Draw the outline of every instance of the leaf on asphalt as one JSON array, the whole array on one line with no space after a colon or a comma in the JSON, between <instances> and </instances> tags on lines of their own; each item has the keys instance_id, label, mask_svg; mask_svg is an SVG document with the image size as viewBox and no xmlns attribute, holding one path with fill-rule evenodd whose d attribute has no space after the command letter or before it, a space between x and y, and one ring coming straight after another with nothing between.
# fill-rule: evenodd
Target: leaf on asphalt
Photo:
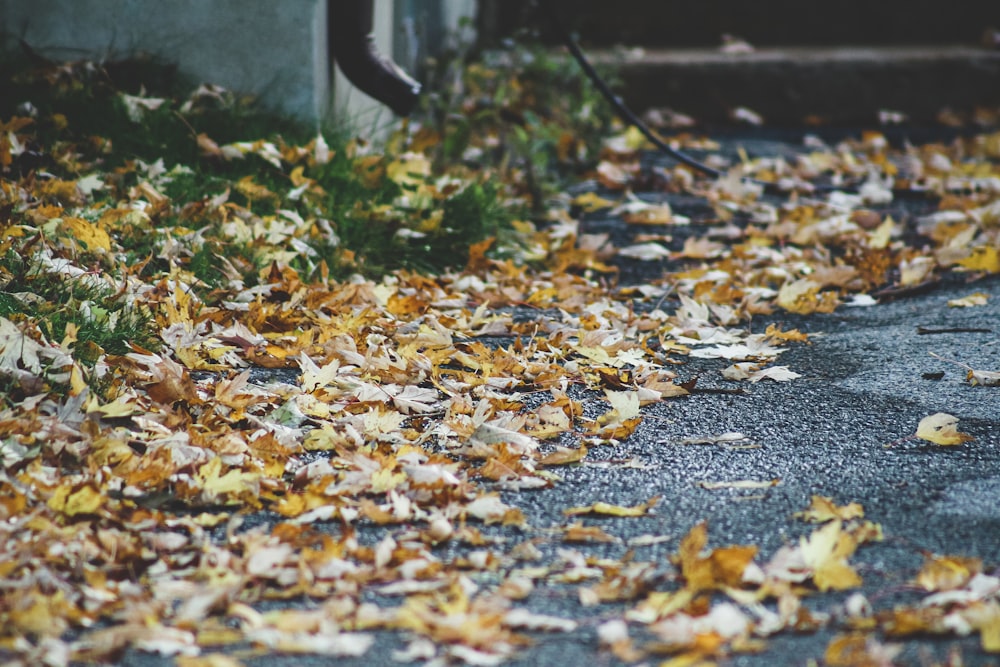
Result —
<instances>
[{"instance_id":1,"label":"leaf on asphalt","mask_svg":"<svg viewBox=\"0 0 1000 667\"><path fill-rule=\"evenodd\" d=\"M519 628L528 630L548 632L571 632L578 627L578 622L571 620L549 615L533 613L526 609L518 608L507 612L504 616L504 625L511 628Z\"/></svg>"},{"instance_id":2,"label":"leaf on asphalt","mask_svg":"<svg viewBox=\"0 0 1000 667\"><path fill-rule=\"evenodd\" d=\"M775 487L781 483L781 479L775 479L765 481L747 480L721 481L705 481L697 482L696 485L704 489L711 490L716 490L728 488L737 489L759 489Z\"/></svg>"},{"instance_id":3,"label":"leaf on asphalt","mask_svg":"<svg viewBox=\"0 0 1000 667\"><path fill-rule=\"evenodd\" d=\"M976 292L966 296L956 299L947 300L947 306L952 308L973 307L982 306L987 304L989 297L989 295L983 292Z\"/></svg>"},{"instance_id":4,"label":"leaf on asphalt","mask_svg":"<svg viewBox=\"0 0 1000 667\"><path fill-rule=\"evenodd\" d=\"M581 208L584 212L591 213L596 211L613 207L616 202L601 197L595 193L590 191L576 196L571 200L571 205Z\"/></svg>"},{"instance_id":5,"label":"leaf on asphalt","mask_svg":"<svg viewBox=\"0 0 1000 667\"><path fill-rule=\"evenodd\" d=\"M961 367L967 370L966 379L969 384L973 386L1000 386L1000 371L986 371L974 369L967 364L957 361L945 358L932 352L930 356Z\"/></svg>"},{"instance_id":6,"label":"leaf on asphalt","mask_svg":"<svg viewBox=\"0 0 1000 667\"><path fill-rule=\"evenodd\" d=\"M989 386L993 387L1000 386L1000 371L986 371L969 369L966 378L967 382L974 386Z\"/></svg>"},{"instance_id":7,"label":"leaf on asphalt","mask_svg":"<svg viewBox=\"0 0 1000 667\"><path fill-rule=\"evenodd\" d=\"M947 446L961 445L962 443L974 440L973 436L957 431L958 417L945 413L936 413L922 419L918 425L915 437L938 445Z\"/></svg>"},{"instance_id":8,"label":"leaf on asphalt","mask_svg":"<svg viewBox=\"0 0 1000 667\"><path fill-rule=\"evenodd\" d=\"M765 379L769 379L778 382L786 382L801 377L801 374L792 371L786 366L773 366L755 371L749 374L749 378L750 382L755 383Z\"/></svg>"},{"instance_id":9,"label":"leaf on asphalt","mask_svg":"<svg viewBox=\"0 0 1000 667\"><path fill-rule=\"evenodd\" d=\"M677 440L663 440L659 442L683 445L724 444L748 440L747 436L739 432L727 432L717 435L713 435L697 437L685 438Z\"/></svg>"},{"instance_id":10,"label":"leaf on asphalt","mask_svg":"<svg viewBox=\"0 0 1000 667\"><path fill-rule=\"evenodd\" d=\"M899 644L883 644L870 634L858 632L838 635L832 638L826 648L823 659L825 664L831 667L857 667L862 665L870 667L891 667L896 664L896 658L903 651L903 646Z\"/></svg>"},{"instance_id":11,"label":"leaf on asphalt","mask_svg":"<svg viewBox=\"0 0 1000 667\"><path fill-rule=\"evenodd\" d=\"M563 533L563 541L568 542L617 542L619 539L611 535L606 532L598 526L585 526L581 523L574 523L564 528Z\"/></svg>"},{"instance_id":12,"label":"leaf on asphalt","mask_svg":"<svg viewBox=\"0 0 1000 667\"><path fill-rule=\"evenodd\" d=\"M702 522L695 525L681 541L676 555L673 559L680 569L683 577L686 589L695 592L731 587L739 587L743 582L744 574L758 552L757 546L748 546L736 545L713 549L706 554L704 550L708 543L707 524Z\"/></svg>"},{"instance_id":13,"label":"leaf on asphalt","mask_svg":"<svg viewBox=\"0 0 1000 667\"><path fill-rule=\"evenodd\" d=\"M809 508L804 511L795 513L794 517L810 523L823 523L834 520L847 521L854 519L860 519L864 517L864 509L859 503L850 503L844 506L837 506L831 498L818 495L812 495Z\"/></svg>"},{"instance_id":14,"label":"leaf on asphalt","mask_svg":"<svg viewBox=\"0 0 1000 667\"><path fill-rule=\"evenodd\" d=\"M955 556L940 556L932 554L926 554L924 563L916 577L916 583L926 591L935 592L959 589L967 585L974 576L982 572L982 562L979 558Z\"/></svg>"},{"instance_id":15,"label":"leaf on asphalt","mask_svg":"<svg viewBox=\"0 0 1000 667\"><path fill-rule=\"evenodd\" d=\"M610 504L603 502L597 502L591 505L564 509L563 513L568 516L591 514L621 517L638 517L647 515L661 500L661 496L655 496L647 501L633 506L622 506Z\"/></svg>"},{"instance_id":16,"label":"leaf on asphalt","mask_svg":"<svg viewBox=\"0 0 1000 667\"><path fill-rule=\"evenodd\" d=\"M540 459L539 463L546 466L551 466L566 465L580 462L586 457L588 450L587 446L582 445L575 448L557 447L551 452L547 454Z\"/></svg>"},{"instance_id":17,"label":"leaf on asphalt","mask_svg":"<svg viewBox=\"0 0 1000 667\"><path fill-rule=\"evenodd\" d=\"M670 256L670 251L660 243L650 242L646 242L623 247L618 250L618 255L642 261L653 261L663 259Z\"/></svg>"},{"instance_id":18,"label":"leaf on asphalt","mask_svg":"<svg viewBox=\"0 0 1000 667\"><path fill-rule=\"evenodd\" d=\"M621 215L627 224L640 225L665 225L669 224L678 225L688 224L690 220L683 216L675 215L667 202L656 203L647 202L630 193L626 193L626 202L616 207L611 213L615 215Z\"/></svg>"}]
</instances>

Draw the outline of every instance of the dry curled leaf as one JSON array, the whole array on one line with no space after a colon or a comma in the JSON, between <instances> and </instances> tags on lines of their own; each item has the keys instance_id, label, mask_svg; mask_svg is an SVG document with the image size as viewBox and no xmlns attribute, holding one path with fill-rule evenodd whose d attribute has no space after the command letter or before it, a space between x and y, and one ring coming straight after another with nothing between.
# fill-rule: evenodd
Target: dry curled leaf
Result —
<instances>
[{"instance_id":1,"label":"dry curled leaf","mask_svg":"<svg viewBox=\"0 0 1000 667\"><path fill-rule=\"evenodd\" d=\"M633 506L625 506L615 505L603 502L597 502L588 506L568 508L562 512L568 516L573 516L589 514L593 514L620 517L638 517L647 515L661 500L661 496L654 496L647 501Z\"/></svg>"},{"instance_id":2,"label":"dry curled leaf","mask_svg":"<svg viewBox=\"0 0 1000 667\"><path fill-rule=\"evenodd\" d=\"M958 417L945 413L936 413L922 419L918 425L915 437L938 445L947 446L961 445L961 444L975 439L971 436L957 431Z\"/></svg>"}]
</instances>

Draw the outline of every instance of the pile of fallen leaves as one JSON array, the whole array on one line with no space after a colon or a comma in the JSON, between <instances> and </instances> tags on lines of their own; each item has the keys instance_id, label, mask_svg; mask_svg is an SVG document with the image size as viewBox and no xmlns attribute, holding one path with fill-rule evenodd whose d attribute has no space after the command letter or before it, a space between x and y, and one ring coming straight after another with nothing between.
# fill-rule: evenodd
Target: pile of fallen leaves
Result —
<instances>
[{"instance_id":1,"label":"pile of fallen leaves","mask_svg":"<svg viewBox=\"0 0 1000 667\"><path fill-rule=\"evenodd\" d=\"M722 376L730 381L791 381L798 374L774 363L786 346L806 342L807 335L773 325L753 334L748 318L781 310L803 314L874 302L879 291L920 288L947 272L1000 273L1000 134L895 152L875 134L838 146L819 145L799 163L747 158L720 182L707 182L680 168L660 173L662 187L704 195L716 217L671 250L668 230L702 225L628 193L638 178L641 143L630 132L610 139L594 176L604 188L549 212L544 224L513 221L519 243L497 256L494 236L435 242L457 215L484 216L483 195L506 186L433 171L427 133L414 126L396 142L405 150L387 156L353 141L335 152L321 135L300 143L250 136L231 142L196 131L181 137L199 165L124 157L100 135L61 135L76 119L25 100L16 116L0 118L0 383L0 656L28 665L110 660L130 648L176 656L193 666L217 649L363 655L377 630L405 631L409 642L399 660L449 659L496 665L530 642L524 631L573 631L576 621L531 613L522 603L542 583L576 585L580 604L628 603L628 611L598 628L602 647L627 662L670 653L686 664L759 648L770 634L836 625L844 631L827 650L827 664L886 664L896 649L873 634L980 633L985 649L1000 651L1000 580L971 559L930 556L916 583L929 594L919 604L876 614L860 592L829 613L810 610L802 600L814 592L856 590L862 581L850 561L856 549L883 536L860 508L817 497L800 518L823 525L763 561L753 545L708 549L706 527L697 523L680 542L666 587L659 564L595 558L567 547L556 562L542 562L532 540L501 544L479 528L496 523L532 534L523 512L499 494L558 484L558 467L583 461L591 448L628 439L643 419L643 406L692 393L671 370L692 357L730 360ZM384 251L421 242L455 267L430 276L405 269L369 278L333 213L392 231ZM569 509L559 538L570 544L615 539L576 520L583 514L638 518L656 510L657 498L630 508L601 503ZM584 234L572 212L608 209L651 232L638 244L616 249L606 236ZM207 86L184 102L121 93L116 103L138 123L158 113L186 115L225 94ZM876 210L900 187L939 194L939 207L909 231ZM615 255L636 260L669 258L677 268L653 284L609 290ZM944 414L915 434L940 444L961 444L964 436ZM800 194L769 201L745 175L798 187ZM49 84L73 87L82 75L77 64L43 72ZM853 192L800 193L816 179L860 185ZM193 174L216 178L192 200L176 188ZM247 175L231 165L249 159L260 169ZM324 171L335 160L353 181ZM315 601L295 608L275 603L295 599ZM633 641L629 623L652 639ZM442 544L465 546L447 557Z\"/></svg>"}]
</instances>

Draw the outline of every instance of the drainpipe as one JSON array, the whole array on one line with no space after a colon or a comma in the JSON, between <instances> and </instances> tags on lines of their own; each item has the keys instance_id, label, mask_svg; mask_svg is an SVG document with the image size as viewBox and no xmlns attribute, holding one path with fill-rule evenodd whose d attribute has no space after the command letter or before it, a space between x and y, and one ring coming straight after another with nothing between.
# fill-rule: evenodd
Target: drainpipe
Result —
<instances>
[{"instance_id":1,"label":"drainpipe","mask_svg":"<svg viewBox=\"0 0 1000 667\"><path fill-rule=\"evenodd\" d=\"M379 53L374 45L372 0L328 0L328 29L331 53L334 61L343 73L358 89L387 106L398 115L405 116L412 112L417 103L421 89L420 85L389 58Z\"/></svg>"}]
</instances>

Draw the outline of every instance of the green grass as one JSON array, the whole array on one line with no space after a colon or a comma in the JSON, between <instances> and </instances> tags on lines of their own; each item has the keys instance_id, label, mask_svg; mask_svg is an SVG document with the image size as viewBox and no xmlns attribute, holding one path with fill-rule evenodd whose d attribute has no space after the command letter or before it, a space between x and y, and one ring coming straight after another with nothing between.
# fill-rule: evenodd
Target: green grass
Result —
<instances>
[{"instance_id":1,"label":"green grass","mask_svg":"<svg viewBox=\"0 0 1000 667\"><path fill-rule=\"evenodd\" d=\"M0 277L3 281L3 290L0 294L0 316L15 320L30 318L50 342L61 342L66 335L68 324L74 324L77 330L74 358L91 366L102 351L111 354L123 355L131 351L130 344L134 343L147 349L158 349L159 343L154 331L152 314L146 309L131 305L109 285L96 276L85 275L75 278L70 278L44 270L39 262L9 250L0 260Z\"/></svg>"}]
</instances>

